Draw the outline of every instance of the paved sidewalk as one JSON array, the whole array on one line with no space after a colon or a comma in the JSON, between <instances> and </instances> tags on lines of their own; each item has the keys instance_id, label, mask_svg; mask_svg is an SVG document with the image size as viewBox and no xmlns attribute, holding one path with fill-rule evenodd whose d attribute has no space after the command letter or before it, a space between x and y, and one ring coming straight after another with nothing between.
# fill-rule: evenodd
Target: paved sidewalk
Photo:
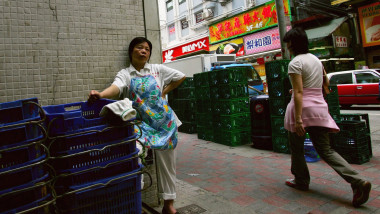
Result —
<instances>
[{"instance_id":1,"label":"paved sidewalk","mask_svg":"<svg viewBox=\"0 0 380 214\"><path fill-rule=\"evenodd\" d=\"M290 155L252 148L248 145L236 147L230 147L198 139L196 134L189 134L179 133L180 142L177 147L177 198L175 202L176 208L183 213L213 213L217 214L246 213L311 213L315 214L324 213L380 213L380 141L372 140L373 156L369 163L352 166L372 182L372 189L369 201L363 206L356 209L351 205L352 191L349 185L323 161L308 164L311 176L310 191L304 192L288 187L284 184L286 178L291 178L290 165ZM155 208L158 212L161 208Z\"/></svg>"}]
</instances>

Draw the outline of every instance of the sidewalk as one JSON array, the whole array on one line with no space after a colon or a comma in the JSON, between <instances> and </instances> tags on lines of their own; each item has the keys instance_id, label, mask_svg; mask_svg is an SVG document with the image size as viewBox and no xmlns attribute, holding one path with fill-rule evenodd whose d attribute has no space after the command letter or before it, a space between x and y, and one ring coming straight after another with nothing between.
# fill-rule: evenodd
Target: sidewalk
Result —
<instances>
[{"instance_id":1,"label":"sidewalk","mask_svg":"<svg viewBox=\"0 0 380 214\"><path fill-rule=\"evenodd\" d=\"M299 191L289 187L284 184L286 178L291 178L290 165L290 155L252 148L248 145L236 147L230 147L198 139L196 134L189 134L179 133L180 142L177 147L177 197L175 204L177 210L187 214L194 213L213 213L217 214L246 213L327 213L380 213L380 141L376 140L374 136L372 142L373 156L370 162L360 165L352 165L373 184L369 201L361 207L356 209L351 205L352 195L351 187L334 171L324 162L308 163L311 176L310 190L306 192ZM162 208L154 208L160 212Z\"/></svg>"}]
</instances>

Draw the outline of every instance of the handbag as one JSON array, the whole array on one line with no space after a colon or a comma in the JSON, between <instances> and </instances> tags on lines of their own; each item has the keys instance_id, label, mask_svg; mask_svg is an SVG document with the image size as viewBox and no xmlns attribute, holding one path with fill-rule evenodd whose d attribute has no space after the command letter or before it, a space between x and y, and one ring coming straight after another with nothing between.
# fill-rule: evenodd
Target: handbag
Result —
<instances>
[{"instance_id":1,"label":"handbag","mask_svg":"<svg viewBox=\"0 0 380 214\"><path fill-rule=\"evenodd\" d=\"M326 71L325 71L324 67L322 67L323 69L323 81L322 88L323 96L327 96L329 93L330 95L329 82Z\"/></svg>"}]
</instances>

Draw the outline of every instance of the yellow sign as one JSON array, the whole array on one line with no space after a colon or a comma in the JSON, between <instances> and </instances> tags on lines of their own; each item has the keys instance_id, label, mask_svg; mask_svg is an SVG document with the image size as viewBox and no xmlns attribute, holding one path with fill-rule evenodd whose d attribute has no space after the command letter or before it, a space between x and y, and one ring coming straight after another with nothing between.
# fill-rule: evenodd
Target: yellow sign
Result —
<instances>
[{"instance_id":1,"label":"yellow sign","mask_svg":"<svg viewBox=\"0 0 380 214\"><path fill-rule=\"evenodd\" d=\"M240 36L257 31L272 27L277 25L277 14L276 9L275 2L274 0L239 14L235 16L209 26L210 40L210 44L216 43ZM290 17L290 13L289 0L284 0L284 11L285 15Z\"/></svg>"},{"instance_id":2,"label":"yellow sign","mask_svg":"<svg viewBox=\"0 0 380 214\"><path fill-rule=\"evenodd\" d=\"M378 2L358 8L359 12L359 16L361 32L362 37L363 47L367 47L371 46L380 45L380 2Z\"/></svg>"}]
</instances>

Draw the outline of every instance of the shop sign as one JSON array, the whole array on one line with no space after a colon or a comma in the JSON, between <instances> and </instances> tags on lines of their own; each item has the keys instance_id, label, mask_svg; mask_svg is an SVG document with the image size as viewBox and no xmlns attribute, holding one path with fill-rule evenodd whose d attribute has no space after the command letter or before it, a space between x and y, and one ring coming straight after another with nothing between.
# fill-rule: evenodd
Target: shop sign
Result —
<instances>
[{"instance_id":1,"label":"shop sign","mask_svg":"<svg viewBox=\"0 0 380 214\"><path fill-rule=\"evenodd\" d=\"M209 26L210 40L210 44L220 42L241 36L261 30L269 28L277 25L277 16L275 2L274 0L261 5L232 17L216 23ZM289 4L289 0L284 0L284 10L285 16L291 18L290 13Z\"/></svg>"},{"instance_id":2,"label":"shop sign","mask_svg":"<svg viewBox=\"0 0 380 214\"><path fill-rule=\"evenodd\" d=\"M335 46L338 47L348 47L347 37L339 36L335 36Z\"/></svg>"},{"instance_id":3,"label":"shop sign","mask_svg":"<svg viewBox=\"0 0 380 214\"><path fill-rule=\"evenodd\" d=\"M164 62L168 62L173 61L178 57L183 55L195 52L202 50L204 50L208 51L209 47L209 41L207 37L200 39L171 49L162 52Z\"/></svg>"},{"instance_id":4,"label":"shop sign","mask_svg":"<svg viewBox=\"0 0 380 214\"><path fill-rule=\"evenodd\" d=\"M359 12L359 18L361 31L363 47L367 47L371 46L380 45L380 2L376 2L372 4L371 4L361 7L358 8Z\"/></svg>"},{"instance_id":5,"label":"shop sign","mask_svg":"<svg viewBox=\"0 0 380 214\"><path fill-rule=\"evenodd\" d=\"M246 55L263 52L267 51L281 48L281 44L279 32L279 30L277 27L272 29L253 34L245 37L244 38L245 51ZM289 31L291 27L287 25L287 31Z\"/></svg>"},{"instance_id":6,"label":"shop sign","mask_svg":"<svg viewBox=\"0 0 380 214\"><path fill-rule=\"evenodd\" d=\"M209 53L224 54L236 54L237 58L239 56L243 56L244 54L244 45L243 38L238 38L240 39L236 39L221 43L216 45L210 46L209 51L211 52Z\"/></svg>"}]
</instances>

